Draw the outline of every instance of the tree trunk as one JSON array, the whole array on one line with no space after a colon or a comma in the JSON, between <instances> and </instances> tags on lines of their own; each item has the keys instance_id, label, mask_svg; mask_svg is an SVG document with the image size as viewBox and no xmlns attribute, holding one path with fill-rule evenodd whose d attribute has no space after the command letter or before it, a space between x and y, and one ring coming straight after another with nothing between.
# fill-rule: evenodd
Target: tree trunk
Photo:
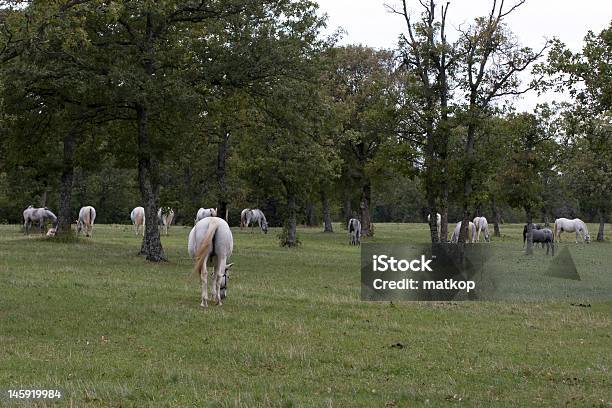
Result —
<instances>
[{"instance_id":1,"label":"tree trunk","mask_svg":"<svg viewBox=\"0 0 612 408\"><path fill-rule=\"evenodd\" d=\"M449 89L447 76L448 76L446 61L447 56L447 52L442 52L437 67L439 75L440 110L440 121L438 125L439 129L436 133L436 145L439 151L441 165L436 167L441 167L442 171L439 175L442 192L441 203L440 207L441 211L440 242L446 243L448 239L448 221L449 171L448 148L451 130L450 131L448 100L449 100ZM446 24L445 17L441 20L440 32L444 33ZM446 47L446 37L442 33L442 44Z\"/></svg>"},{"instance_id":2,"label":"tree trunk","mask_svg":"<svg viewBox=\"0 0 612 408\"><path fill-rule=\"evenodd\" d=\"M371 186L369 180L367 180L362 187L362 190L360 206L361 215L362 235L365 236L373 236L373 232L371 229L371 216L370 212L371 194Z\"/></svg>"},{"instance_id":3,"label":"tree trunk","mask_svg":"<svg viewBox=\"0 0 612 408\"><path fill-rule=\"evenodd\" d=\"M228 203L227 194L226 171L226 162L228 151L230 133L226 130L226 126L222 123L221 128L221 137L218 146L217 163L217 167L216 171L219 189L218 210L218 216L226 216Z\"/></svg>"},{"instance_id":4,"label":"tree trunk","mask_svg":"<svg viewBox=\"0 0 612 408\"><path fill-rule=\"evenodd\" d=\"M59 208L59 219L58 232L70 232L71 230L72 219L71 208L71 198L73 185L74 171L74 153L76 141L76 136L75 132L71 130L65 134L63 141L63 165L61 177L60 199Z\"/></svg>"},{"instance_id":5,"label":"tree trunk","mask_svg":"<svg viewBox=\"0 0 612 408\"><path fill-rule=\"evenodd\" d=\"M352 218L353 217L352 210L351 200L349 196L347 195L344 200L343 207L343 217L344 219L343 228L347 228L348 223L351 217Z\"/></svg>"},{"instance_id":6,"label":"tree trunk","mask_svg":"<svg viewBox=\"0 0 612 408\"><path fill-rule=\"evenodd\" d=\"M531 210L530 208L526 208L527 218L527 222L526 251L526 255L533 255L533 232L532 221L533 223Z\"/></svg>"},{"instance_id":7,"label":"tree trunk","mask_svg":"<svg viewBox=\"0 0 612 408\"><path fill-rule=\"evenodd\" d=\"M43 193L40 200L40 207L47 207L47 195L48 197L47 186L45 182Z\"/></svg>"},{"instance_id":8,"label":"tree trunk","mask_svg":"<svg viewBox=\"0 0 612 408\"><path fill-rule=\"evenodd\" d=\"M333 231L329 207L329 202L327 192L323 189L321 192L321 198L323 218L324 226L324 231L322 232L328 233L332 233Z\"/></svg>"},{"instance_id":9,"label":"tree trunk","mask_svg":"<svg viewBox=\"0 0 612 408\"><path fill-rule=\"evenodd\" d=\"M465 167L463 171L464 176L463 197L463 213L462 226L459 238L459 242L463 243L468 241L469 235L469 212L468 208L472 192L472 177L474 166L474 149L476 137L476 121L474 109L476 102L476 97L473 92L470 96L470 110L468 114L467 135L465 149L466 158L465 163Z\"/></svg>"},{"instance_id":10,"label":"tree trunk","mask_svg":"<svg viewBox=\"0 0 612 408\"><path fill-rule=\"evenodd\" d=\"M296 219L297 215L297 208L295 195L289 193L287 200L287 217L285 223L286 236L284 240L281 244L282 246L293 247L297 246L297 234L296 229L297 223Z\"/></svg>"},{"instance_id":11,"label":"tree trunk","mask_svg":"<svg viewBox=\"0 0 612 408\"><path fill-rule=\"evenodd\" d=\"M440 237L438 236L437 223L437 215L438 211L436 206L434 205L433 205L429 207L429 224L431 240L432 243L437 243L440 241Z\"/></svg>"},{"instance_id":12,"label":"tree trunk","mask_svg":"<svg viewBox=\"0 0 612 408\"><path fill-rule=\"evenodd\" d=\"M443 170L441 176L442 193L440 209L441 217L440 236L439 238L440 242L444 243L448 242L448 198L449 194L448 177L448 166L447 153L448 137L444 136L445 138L441 142L443 146L441 156L443 162L442 165ZM445 121L447 115L443 115Z\"/></svg>"},{"instance_id":13,"label":"tree trunk","mask_svg":"<svg viewBox=\"0 0 612 408\"><path fill-rule=\"evenodd\" d=\"M166 259L161 243L159 230L157 222L157 199L159 187L158 172L158 165L151 152L148 131L148 113L146 108L143 104L137 103L136 108L138 127L138 168L139 186L145 212L145 233L142 244L140 253L148 260L154 262L158 262Z\"/></svg>"},{"instance_id":14,"label":"tree trunk","mask_svg":"<svg viewBox=\"0 0 612 408\"><path fill-rule=\"evenodd\" d=\"M492 200L493 224L494 226L494 236L497 237L501 237L499 226L500 222L500 214L496 205L496 202L494 198Z\"/></svg>"},{"instance_id":15,"label":"tree trunk","mask_svg":"<svg viewBox=\"0 0 612 408\"><path fill-rule=\"evenodd\" d=\"M605 213L606 212L599 208L598 212L599 222L599 226L596 241L601 242L605 241L604 240L604 236L605 220L606 220Z\"/></svg>"},{"instance_id":16,"label":"tree trunk","mask_svg":"<svg viewBox=\"0 0 612 408\"><path fill-rule=\"evenodd\" d=\"M441 216L440 238L440 242L444 243L448 242L448 207L444 207L440 210L442 211Z\"/></svg>"},{"instance_id":17,"label":"tree trunk","mask_svg":"<svg viewBox=\"0 0 612 408\"><path fill-rule=\"evenodd\" d=\"M463 213L463 215L460 232L458 240L459 243L464 243L469 242L469 227L470 219L469 215L470 215L466 204L464 204Z\"/></svg>"},{"instance_id":18,"label":"tree trunk","mask_svg":"<svg viewBox=\"0 0 612 408\"><path fill-rule=\"evenodd\" d=\"M306 210L306 224L307 226L312 227L316 225L316 218L315 213L314 206L311 202L307 202L305 210Z\"/></svg>"}]
</instances>

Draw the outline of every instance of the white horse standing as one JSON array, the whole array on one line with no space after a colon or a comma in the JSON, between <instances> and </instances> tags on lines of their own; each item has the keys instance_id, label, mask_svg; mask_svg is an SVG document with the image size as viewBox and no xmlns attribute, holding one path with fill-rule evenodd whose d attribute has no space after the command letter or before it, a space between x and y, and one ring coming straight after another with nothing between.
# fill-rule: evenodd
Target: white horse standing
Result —
<instances>
[{"instance_id":1,"label":"white horse standing","mask_svg":"<svg viewBox=\"0 0 612 408\"><path fill-rule=\"evenodd\" d=\"M481 217L475 217L473 221L473 223L475 226L477 232L476 239L477 242L480 242L480 236L481 232L483 232L485 241L488 242L490 241L490 238L488 230L488 223L487 219L483 216Z\"/></svg>"},{"instance_id":2,"label":"white horse standing","mask_svg":"<svg viewBox=\"0 0 612 408\"><path fill-rule=\"evenodd\" d=\"M361 224L359 220L355 218L351 218L349 221L348 225L349 241L349 245L360 245L361 231Z\"/></svg>"},{"instance_id":3,"label":"white horse standing","mask_svg":"<svg viewBox=\"0 0 612 408\"><path fill-rule=\"evenodd\" d=\"M165 235L168 235L168 231L169 225L171 225L173 221L175 214L172 208L166 207L160 207L158 210L158 222L161 223L163 230L165 233Z\"/></svg>"},{"instance_id":4,"label":"white horse standing","mask_svg":"<svg viewBox=\"0 0 612 408\"><path fill-rule=\"evenodd\" d=\"M213 299L217 305L221 305L221 299L226 296L227 282L227 274L230 268L234 264L227 264L227 260L231 256L233 248L233 238L230 227L225 220L215 217L208 217L199 221L190 231L188 243L188 254L195 260L194 273L200 276L202 285L201 300L201 307L208 307L208 301L207 282L208 278L207 263L210 257L213 261L214 268L212 278L212 295Z\"/></svg>"},{"instance_id":5,"label":"white horse standing","mask_svg":"<svg viewBox=\"0 0 612 408\"><path fill-rule=\"evenodd\" d=\"M52 211L45 207L41 208L35 208L31 205L23 212L24 222L24 232L27 236L29 234L29 230L33 223L36 222L38 223L40 232L43 233L44 224L46 220L51 220L52 226L47 233L48 236L52 236L56 233L58 225L58 219Z\"/></svg>"},{"instance_id":6,"label":"white horse standing","mask_svg":"<svg viewBox=\"0 0 612 408\"><path fill-rule=\"evenodd\" d=\"M138 235L139 231L139 228L142 227L142 234L144 237L145 229L145 211L143 207L137 207L132 210L130 217L133 224L136 235Z\"/></svg>"},{"instance_id":7,"label":"white horse standing","mask_svg":"<svg viewBox=\"0 0 612 408\"><path fill-rule=\"evenodd\" d=\"M215 208L210 208L204 209L206 208L200 208L197 212L195 222L196 223L203 219L207 217L216 217L217 215L217 209Z\"/></svg>"},{"instance_id":8,"label":"white horse standing","mask_svg":"<svg viewBox=\"0 0 612 408\"><path fill-rule=\"evenodd\" d=\"M456 225L455 229L452 234L450 242L453 243L457 243L460 235L462 221L459 221ZM475 226L473 222L469 222L469 229L468 233L471 232L471 239L470 236L466 237L466 242L469 242L474 243L475 241L476 230Z\"/></svg>"},{"instance_id":9,"label":"white horse standing","mask_svg":"<svg viewBox=\"0 0 612 408\"><path fill-rule=\"evenodd\" d=\"M85 206L80 209L79 213L79 217L77 221L77 234L81 233L84 230L86 236L88 237L93 234L93 229L94 223L96 216L96 209L92 206Z\"/></svg>"},{"instance_id":10,"label":"white horse standing","mask_svg":"<svg viewBox=\"0 0 612 408\"><path fill-rule=\"evenodd\" d=\"M241 225L247 227L251 224L251 232L253 232L253 228L256 222L257 222L261 230L266 234L268 230L268 224L265 216L263 212L259 209L244 209L241 213Z\"/></svg>"},{"instance_id":11,"label":"white horse standing","mask_svg":"<svg viewBox=\"0 0 612 408\"><path fill-rule=\"evenodd\" d=\"M438 239L442 240L441 239L441 215L438 213L436 213L436 223L437 227ZM431 214L428 214L427 218L427 222L429 223L431 218Z\"/></svg>"},{"instance_id":12,"label":"white horse standing","mask_svg":"<svg viewBox=\"0 0 612 408\"><path fill-rule=\"evenodd\" d=\"M561 232L576 232L576 243L578 243L579 234L582 234L583 242L590 243L590 236L586 224L581 220L577 218L572 220L564 218L560 218L555 220L554 231L555 238L557 242L561 242Z\"/></svg>"}]
</instances>

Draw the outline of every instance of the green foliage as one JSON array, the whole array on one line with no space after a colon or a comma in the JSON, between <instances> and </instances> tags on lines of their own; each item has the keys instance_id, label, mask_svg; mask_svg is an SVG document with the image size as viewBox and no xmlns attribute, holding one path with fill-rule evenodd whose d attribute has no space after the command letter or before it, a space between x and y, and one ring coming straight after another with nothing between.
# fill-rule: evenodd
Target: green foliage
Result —
<instances>
[{"instance_id":1,"label":"green foliage","mask_svg":"<svg viewBox=\"0 0 612 408\"><path fill-rule=\"evenodd\" d=\"M610 64L610 59L612 55L612 21L609 26L598 34L589 31L584 39L584 44L581 52L574 53L570 50L558 39L554 41L546 64L539 64L534 73L548 76L547 80L541 86L545 89L552 88L561 91L568 90L570 94L575 100L580 109L587 109L594 115L609 112L612 107L612 68Z\"/></svg>"},{"instance_id":2,"label":"green foliage","mask_svg":"<svg viewBox=\"0 0 612 408\"><path fill-rule=\"evenodd\" d=\"M510 117L508 123L508 130L513 136L508 141L505 166L498 174L496 182L500 185L503 196L508 203L514 207L524 208L530 214L542 204L542 184L540 180L541 174L552 167L550 151L554 146L553 135L547 134L544 128L540 117L530 114L518 114Z\"/></svg>"},{"instance_id":3,"label":"green foliage","mask_svg":"<svg viewBox=\"0 0 612 408\"><path fill-rule=\"evenodd\" d=\"M397 82L396 64L392 53L385 50L376 50L361 46L349 46L332 49L326 56L327 69L323 78L323 85L331 99L338 127L337 142L344 162L343 171L345 179L353 179L353 183L363 183L363 179L372 179L379 175L381 167L385 167L387 161L379 156L379 152L391 143L397 128L397 104L400 97Z\"/></svg>"}]
</instances>

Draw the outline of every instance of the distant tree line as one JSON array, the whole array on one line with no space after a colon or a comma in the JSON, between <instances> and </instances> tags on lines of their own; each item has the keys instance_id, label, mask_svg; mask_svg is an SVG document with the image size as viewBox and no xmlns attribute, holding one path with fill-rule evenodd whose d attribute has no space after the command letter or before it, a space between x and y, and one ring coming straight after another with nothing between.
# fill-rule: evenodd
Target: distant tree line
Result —
<instances>
[{"instance_id":1,"label":"distant tree line","mask_svg":"<svg viewBox=\"0 0 612 408\"><path fill-rule=\"evenodd\" d=\"M498 234L501 222L549 222L559 215L600 222L600 239L612 206L611 71L612 25L598 34L588 32L581 52L573 53L556 39L535 50L520 45L505 22L525 2L493 2L490 11L448 36L449 3L419 2L420 13L411 13L405 0L390 13L406 23L395 50L380 50L362 46L337 46L337 37L321 35L326 20L317 13L316 3L307 0L130 1L13 1L0 1L0 222L18 223L26 205L48 206L58 213L61 233L69 231L81 205L95 205L101 223L127 223L132 207L143 205L147 219L154 219L160 205L174 207L180 224L191 225L198 207L217 207L220 216L237 225L241 208L262 208L272 225L283 226L281 245L297 245L296 224L322 225L330 232L332 222L360 218L365 236L374 234L374 222L425 222L427 214L439 212L444 220L440 237L433 216L430 225L432 243L446 240L449 221L469 220L476 214L486 214ZM570 92L571 102L538 106L532 113L516 113L511 99L529 91L551 89ZM140 252L150 261L165 259L156 223L148 223ZM532 72L531 82L520 81L524 72ZM465 242L465 229L458 240Z\"/></svg>"}]
</instances>

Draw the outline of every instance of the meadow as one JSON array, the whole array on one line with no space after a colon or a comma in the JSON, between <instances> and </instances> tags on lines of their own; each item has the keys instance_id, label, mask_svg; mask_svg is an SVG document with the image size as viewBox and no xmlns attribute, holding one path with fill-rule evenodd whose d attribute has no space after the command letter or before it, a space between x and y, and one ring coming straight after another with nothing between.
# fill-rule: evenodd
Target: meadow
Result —
<instances>
[{"instance_id":1,"label":"meadow","mask_svg":"<svg viewBox=\"0 0 612 408\"><path fill-rule=\"evenodd\" d=\"M141 240L125 225L96 225L93 237L69 242L35 236L25 237L16 225L0 225L0 388L61 388L65 397L59 402L36 402L40 406L147 407L384 407L441 406L611 406L612 300L571 299L545 302L366 302L360 301L359 248L348 246L346 232L334 223L335 234L322 234L319 229L299 228L301 246L297 249L279 248L276 228L266 235L233 229L235 245L227 298L222 307L199 307L199 283L191 277L192 262L186 253L188 227L174 226L162 240L169 262L152 265L137 255ZM578 246L569 238L558 247L572 246L580 276L595 278L600 291L609 298L612 279L611 225L607 225L607 242ZM545 251L537 247L533 259L522 255L521 225L502 225L502 236L489 244L513 256L499 259L508 274L542 273L533 266L546 261ZM428 242L426 224L375 224L376 236L366 242ZM0 399L0 406L10 406L10 401ZM594 237L597 225L588 225Z\"/></svg>"}]
</instances>

